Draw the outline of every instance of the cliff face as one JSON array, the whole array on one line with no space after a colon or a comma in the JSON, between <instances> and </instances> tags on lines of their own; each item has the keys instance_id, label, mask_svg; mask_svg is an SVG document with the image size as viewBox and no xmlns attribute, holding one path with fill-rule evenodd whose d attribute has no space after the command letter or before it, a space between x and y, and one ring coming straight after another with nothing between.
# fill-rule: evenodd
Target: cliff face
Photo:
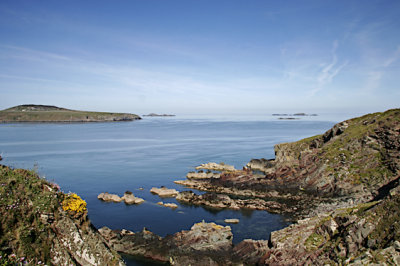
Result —
<instances>
[{"instance_id":1,"label":"cliff face","mask_svg":"<svg viewBox=\"0 0 400 266\"><path fill-rule=\"evenodd\" d=\"M357 194L368 194L373 193L379 188L397 178L400 172L400 108L380 113L376 113L345 121L338 124L324 134L291 143L279 144L275 146L276 160L265 161L254 160L247 165L252 168L264 171L269 185L279 190L300 190L314 194L330 196L339 196Z\"/></svg>"},{"instance_id":2,"label":"cliff face","mask_svg":"<svg viewBox=\"0 0 400 266\"><path fill-rule=\"evenodd\" d=\"M124 265L120 256L114 251L108 248L103 239L87 218L86 203L75 195L67 195L59 191L58 186L42 179L34 172L21 169L12 169L5 166L0 166L0 242L1 262L10 263L18 262L35 264L42 263L60 265Z\"/></svg>"},{"instance_id":3,"label":"cliff face","mask_svg":"<svg viewBox=\"0 0 400 266\"><path fill-rule=\"evenodd\" d=\"M131 121L141 119L138 115L126 113L117 113L97 112L81 111L71 110L54 106L40 105L21 105L0 111L0 122L4 123L25 122L102 122L125 121Z\"/></svg>"}]
</instances>

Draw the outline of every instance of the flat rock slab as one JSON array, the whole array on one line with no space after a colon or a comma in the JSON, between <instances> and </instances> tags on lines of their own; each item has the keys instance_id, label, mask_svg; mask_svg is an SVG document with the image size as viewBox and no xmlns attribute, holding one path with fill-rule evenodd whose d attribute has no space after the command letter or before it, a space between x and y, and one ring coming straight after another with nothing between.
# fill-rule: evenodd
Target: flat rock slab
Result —
<instances>
[{"instance_id":1,"label":"flat rock slab","mask_svg":"<svg viewBox=\"0 0 400 266\"><path fill-rule=\"evenodd\" d=\"M108 202L117 202L117 203L122 201L121 197L119 197L119 196L115 194L111 194L107 192L103 193L100 193L97 197L98 199Z\"/></svg>"},{"instance_id":2,"label":"flat rock slab","mask_svg":"<svg viewBox=\"0 0 400 266\"><path fill-rule=\"evenodd\" d=\"M174 189L170 189L163 187L159 188L153 187L150 191L151 193L159 195L161 197L176 197L179 193L178 191Z\"/></svg>"},{"instance_id":3,"label":"flat rock slab","mask_svg":"<svg viewBox=\"0 0 400 266\"><path fill-rule=\"evenodd\" d=\"M237 224L241 221L238 219L233 218L231 219L225 219L224 222L226 223Z\"/></svg>"},{"instance_id":4,"label":"flat rock slab","mask_svg":"<svg viewBox=\"0 0 400 266\"><path fill-rule=\"evenodd\" d=\"M234 166L221 163L218 164L213 162L209 162L211 163L200 164L202 165L196 167L195 169L203 169L219 171L233 171L235 170Z\"/></svg>"}]
</instances>

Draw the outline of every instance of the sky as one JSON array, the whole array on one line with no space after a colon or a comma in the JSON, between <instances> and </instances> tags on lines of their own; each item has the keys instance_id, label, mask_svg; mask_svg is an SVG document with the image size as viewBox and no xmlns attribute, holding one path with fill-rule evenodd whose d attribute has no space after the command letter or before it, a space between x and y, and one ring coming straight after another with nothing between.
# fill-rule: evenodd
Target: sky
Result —
<instances>
[{"instance_id":1,"label":"sky","mask_svg":"<svg viewBox=\"0 0 400 266\"><path fill-rule=\"evenodd\" d=\"M124 112L143 114L152 112L182 114L227 114L293 112L376 112L399 107L400 97L400 1L394 0L273 1L269 0L181 0L53 1L43 0L39 1L1 0L0 5L0 110L21 104L46 104L81 110Z\"/></svg>"}]
</instances>

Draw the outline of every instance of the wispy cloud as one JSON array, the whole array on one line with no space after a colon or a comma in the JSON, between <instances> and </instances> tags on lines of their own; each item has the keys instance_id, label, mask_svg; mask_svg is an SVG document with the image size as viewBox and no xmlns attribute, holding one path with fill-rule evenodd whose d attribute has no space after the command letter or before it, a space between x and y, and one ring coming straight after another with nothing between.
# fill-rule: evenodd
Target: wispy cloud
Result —
<instances>
[{"instance_id":1,"label":"wispy cloud","mask_svg":"<svg viewBox=\"0 0 400 266\"><path fill-rule=\"evenodd\" d=\"M310 92L310 96L313 96L318 92L323 89L324 86L332 82L333 80L348 63L348 61L346 61L338 66L338 59L336 51L337 51L339 44L337 40L335 40L332 45L331 55L332 59L330 63L325 65L320 72L317 77L317 86Z\"/></svg>"},{"instance_id":2,"label":"wispy cloud","mask_svg":"<svg viewBox=\"0 0 400 266\"><path fill-rule=\"evenodd\" d=\"M0 43L0 48L5 49L16 51L18 52L18 54L22 59L25 54L27 60L28 59L44 59L57 60L61 60L68 61L72 59L69 57L55 53L41 51L23 47L18 46L6 45L1 45Z\"/></svg>"},{"instance_id":3,"label":"wispy cloud","mask_svg":"<svg viewBox=\"0 0 400 266\"><path fill-rule=\"evenodd\" d=\"M400 58L400 46L398 46L396 50L391 57L387 59L383 64L384 67L388 67L390 66Z\"/></svg>"}]
</instances>

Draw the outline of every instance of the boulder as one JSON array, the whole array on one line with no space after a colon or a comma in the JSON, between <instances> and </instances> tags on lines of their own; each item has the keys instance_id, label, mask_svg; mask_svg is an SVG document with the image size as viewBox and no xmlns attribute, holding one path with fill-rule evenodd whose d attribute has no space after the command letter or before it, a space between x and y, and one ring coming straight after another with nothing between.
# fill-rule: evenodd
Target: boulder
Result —
<instances>
[{"instance_id":1,"label":"boulder","mask_svg":"<svg viewBox=\"0 0 400 266\"><path fill-rule=\"evenodd\" d=\"M110 194L107 192L103 193L100 193L97 198L104 201L109 202L117 202L117 203L122 201L123 199L117 195L115 194Z\"/></svg>"},{"instance_id":2,"label":"boulder","mask_svg":"<svg viewBox=\"0 0 400 266\"><path fill-rule=\"evenodd\" d=\"M126 192L125 192L123 197L122 198L125 202L125 203L130 205L131 204L140 204L144 202L144 199L137 197L135 197L133 193L128 191Z\"/></svg>"}]
</instances>

